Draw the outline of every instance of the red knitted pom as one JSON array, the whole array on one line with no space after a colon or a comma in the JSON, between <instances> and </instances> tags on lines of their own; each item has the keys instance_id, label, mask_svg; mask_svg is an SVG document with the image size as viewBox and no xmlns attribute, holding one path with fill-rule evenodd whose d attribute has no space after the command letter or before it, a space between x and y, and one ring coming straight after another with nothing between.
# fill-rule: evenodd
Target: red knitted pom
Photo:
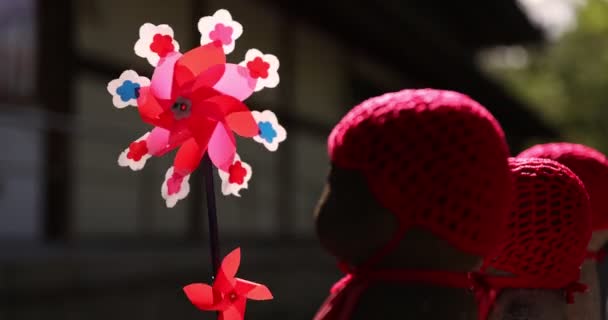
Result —
<instances>
[{"instance_id":1,"label":"red knitted pom","mask_svg":"<svg viewBox=\"0 0 608 320\"><path fill-rule=\"evenodd\" d=\"M333 130L328 141L330 157L334 165L342 168L360 170L366 177L371 191L379 202L398 217L405 227L419 226L446 240L460 250L474 254L485 255L497 242L512 199L512 185L507 162L508 151L503 132L498 123L486 109L465 95L456 92L425 89L421 90L406 90L387 94L367 100L350 111Z\"/></svg>"},{"instance_id":2,"label":"red knitted pom","mask_svg":"<svg viewBox=\"0 0 608 320\"><path fill-rule=\"evenodd\" d=\"M592 210L592 220L593 230L608 229L608 160L605 155L594 149L580 144L564 143L551 143L532 147L522 152L518 157L532 157L552 159L566 166L574 172L581 180L584 184L590 197Z\"/></svg>"},{"instance_id":3,"label":"red knitted pom","mask_svg":"<svg viewBox=\"0 0 608 320\"><path fill-rule=\"evenodd\" d=\"M566 167L552 160L535 158L512 158L509 162L514 178L516 198L509 219L507 237L492 255L488 256L484 262L486 266L511 273L521 279L525 279L529 287L546 288L563 288L579 280L580 266L585 258L587 245L591 235L591 214L588 196L582 183L575 174Z\"/></svg>"}]
</instances>

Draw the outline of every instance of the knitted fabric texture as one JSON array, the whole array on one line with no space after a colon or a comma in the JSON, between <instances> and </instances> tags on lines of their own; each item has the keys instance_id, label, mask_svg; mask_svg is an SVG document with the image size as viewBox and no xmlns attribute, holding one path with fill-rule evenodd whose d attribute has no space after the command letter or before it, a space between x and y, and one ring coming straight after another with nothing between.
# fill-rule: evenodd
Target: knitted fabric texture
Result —
<instances>
[{"instance_id":1,"label":"knitted fabric texture","mask_svg":"<svg viewBox=\"0 0 608 320\"><path fill-rule=\"evenodd\" d=\"M358 170L366 177L369 188L378 202L398 217L402 228L417 226L427 230L464 252L485 256L497 243L512 200L512 183L507 162L508 151L503 132L498 123L486 109L465 95L456 92L426 89L395 92L369 99L354 108L339 122L330 135L328 140L329 154L333 165L346 169Z\"/></svg>"},{"instance_id":2,"label":"knitted fabric texture","mask_svg":"<svg viewBox=\"0 0 608 320\"><path fill-rule=\"evenodd\" d=\"M530 157L545 158L557 161L571 169L581 180L585 186L590 197L592 210L592 220L593 230L599 230L608 229L608 160L605 155L594 149L580 144L564 143L551 143L549 144L536 145L522 152L518 157Z\"/></svg>"},{"instance_id":3,"label":"knitted fabric texture","mask_svg":"<svg viewBox=\"0 0 608 320\"><path fill-rule=\"evenodd\" d=\"M575 174L566 167L552 160L533 158L511 158L509 162L514 179L516 193L512 211L509 216L507 237L494 253L486 258L483 264L509 273L526 282L528 288L564 288L578 280L581 265L586 255L586 248L591 235L591 216L589 198L582 183Z\"/></svg>"}]
</instances>

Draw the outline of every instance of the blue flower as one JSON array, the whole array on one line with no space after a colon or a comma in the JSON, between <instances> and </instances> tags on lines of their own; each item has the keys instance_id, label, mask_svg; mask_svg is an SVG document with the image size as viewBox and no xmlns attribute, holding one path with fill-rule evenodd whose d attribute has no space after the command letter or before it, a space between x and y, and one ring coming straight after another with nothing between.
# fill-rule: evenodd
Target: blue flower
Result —
<instances>
[{"instance_id":1,"label":"blue flower","mask_svg":"<svg viewBox=\"0 0 608 320\"><path fill-rule=\"evenodd\" d=\"M270 122L266 121L262 121L258 123L258 125L260 132L259 136L263 139L270 143L277 137L277 133Z\"/></svg>"},{"instance_id":2,"label":"blue flower","mask_svg":"<svg viewBox=\"0 0 608 320\"><path fill-rule=\"evenodd\" d=\"M140 96L139 95L140 84L133 82L129 80L125 80L121 86L120 86L116 89L116 93L120 96L121 100L125 102L129 101L132 99L136 99Z\"/></svg>"},{"instance_id":3,"label":"blue flower","mask_svg":"<svg viewBox=\"0 0 608 320\"><path fill-rule=\"evenodd\" d=\"M280 143L286 139L286 129L280 125L274 113L268 109L261 112L255 110L250 112L258 125L259 133L253 137L255 141L264 145L264 147L270 151L276 151Z\"/></svg>"},{"instance_id":4,"label":"blue flower","mask_svg":"<svg viewBox=\"0 0 608 320\"><path fill-rule=\"evenodd\" d=\"M125 70L120 76L119 78L111 80L106 87L107 91L112 95L112 102L115 107L121 109L130 105L131 106L137 107L137 100L140 94L139 92L141 88L145 87L150 85L150 81L147 77L139 76L134 70Z\"/></svg>"}]
</instances>

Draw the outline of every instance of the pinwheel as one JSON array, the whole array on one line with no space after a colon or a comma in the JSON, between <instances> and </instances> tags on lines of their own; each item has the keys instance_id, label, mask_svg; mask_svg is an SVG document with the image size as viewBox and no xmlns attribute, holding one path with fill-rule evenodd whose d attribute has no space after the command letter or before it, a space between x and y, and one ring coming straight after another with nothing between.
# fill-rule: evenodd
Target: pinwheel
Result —
<instances>
[{"instance_id":1,"label":"pinwheel","mask_svg":"<svg viewBox=\"0 0 608 320\"><path fill-rule=\"evenodd\" d=\"M235 276L240 264L240 250L238 247L225 257L223 261L212 286L201 283L197 283L188 285L183 288L186 295L192 304L199 309L207 311L219 311L219 320L240 320L244 318L247 299L256 300L268 300L273 298L269 289L264 285L237 278Z\"/></svg>"},{"instance_id":2,"label":"pinwheel","mask_svg":"<svg viewBox=\"0 0 608 320\"><path fill-rule=\"evenodd\" d=\"M170 208L180 200L186 197L189 191L188 179L206 153L219 172L223 182L230 180L228 188L223 188L223 194L239 195L239 190L247 187L247 180L230 177L231 165L250 170L244 176L251 177L251 167L237 158L237 144L234 134L253 140L264 145L269 151L274 151L286 137L285 129L280 125L271 111L252 111L242 102L256 91L276 87L279 81L278 71L279 63L275 56L252 49L247 52L245 60L238 64L226 63L226 54L234 49L234 42L242 34L242 28L226 10L218 10L214 16L201 18L198 26L201 33L202 45L182 54L179 45L173 37L173 30L167 25L144 24L140 29L140 37L135 46L135 52L155 67L151 80L141 76L132 70L125 71L121 77L110 82L107 89L113 96L114 105L119 109L129 105L136 106L143 121L153 126L152 130L129 145L119 157L118 165L141 171L150 157L161 156L174 149L178 149L173 166L168 170L160 192Z\"/></svg>"},{"instance_id":3,"label":"pinwheel","mask_svg":"<svg viewBox=\"0 0 608 320\"><path fill-rule=\"evenodd\" d=\"M224 195L240 196L240 191L247 188L252 175L251 165L243 162L237 152L235 134L245 138L251 138L271 151L276 151L279 144L286 139L286 132L272 111L250 111L243 101L257 91L276 87L279 82L278 70L279 62L275 56L252 49L246 52L245 60L237 64L226 63L226 55L234 50L235 42L242 34L242 26L233 19L227 10L219 10L212 16L201 18L197 26L201 34L201 45L182 54L170 26L145 23L139 30L139 38L134 47L135 53L155 67L151 80L130 69L108 83L107 90L113 97L113 105L121 110L129 106L137 107L141 120L154 127L134 141L119 155L118 164L136 171L143 169L148 159L161 156L177 148L173 166L167 170L161 189L161 194L168 207L173 207L190 192L189 176L202 163L208 213L211 262L212 271L218 274L212 286L201 284L192 284L184 288L187 296L198 309L216 311L220 320L241 320L244 316L246 299L265 300L273 298L270 292L265 286L234 277L240 262L240 249L235 250L226 257L220 268L219 255L219 241L213 177L213 166L217 168L222 183L221 190Z\"/></svg>"}]
</instances>

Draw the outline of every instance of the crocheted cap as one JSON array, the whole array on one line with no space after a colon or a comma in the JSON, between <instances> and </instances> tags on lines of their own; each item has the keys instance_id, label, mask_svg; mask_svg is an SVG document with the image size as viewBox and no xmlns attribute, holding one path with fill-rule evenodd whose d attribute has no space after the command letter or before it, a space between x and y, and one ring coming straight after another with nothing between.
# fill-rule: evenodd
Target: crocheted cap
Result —
<instances>
[{"instance_id":1,"label":"crocheted cap","mask_svg":"<svg viewBox=\"0 0 608 320\"><path fill-rule=\"evenodd\" d=\"M503 132L498 123L486 109L470 98L457 92L428 89L398 91L370 99L353 108L335 127L329 137L328 143L330 158L334 165L344 169L358 170L366 177L368 186L378 202L397 216L403 227L418 226L431 232L462 251L482 256L494 247L501 232L502 223L508 213L512 195L512 185L507 162L508 151Z\"/></svg>"},{"instance_id":2,"label":"crocheted cap","mask_svg":"<svg viewBox=\"0 0 608 320\"><path fill-rule=\"evenodd\" d=\"M548 144L536 145L522 152L518 157L534 157L551 159L557 161L571 169L581 180L585 185L591 201L593 230L597 230L608 229L608 161L605 155L594 149L583 145L570 143L550 143Z\"/></svg>"},{"instance_id":3,"label":"crocheted cap","mask_svg":"<svg viewBox=\"0 0 608 320\"><path fill-rule=\"evenodd\" d=\"M513 158L509 161L515 184L515 199L509 219L507 236L504 241L493 254L486 257L484 264L499 270L505 271L525 280L530 287L541 288L562 288L578 280L580 266L585 257L587 245L591 235L591 216L589 198L582 183L574 173L566 167L552 160L535 158Z\"/></svg>"}]
</instances>

